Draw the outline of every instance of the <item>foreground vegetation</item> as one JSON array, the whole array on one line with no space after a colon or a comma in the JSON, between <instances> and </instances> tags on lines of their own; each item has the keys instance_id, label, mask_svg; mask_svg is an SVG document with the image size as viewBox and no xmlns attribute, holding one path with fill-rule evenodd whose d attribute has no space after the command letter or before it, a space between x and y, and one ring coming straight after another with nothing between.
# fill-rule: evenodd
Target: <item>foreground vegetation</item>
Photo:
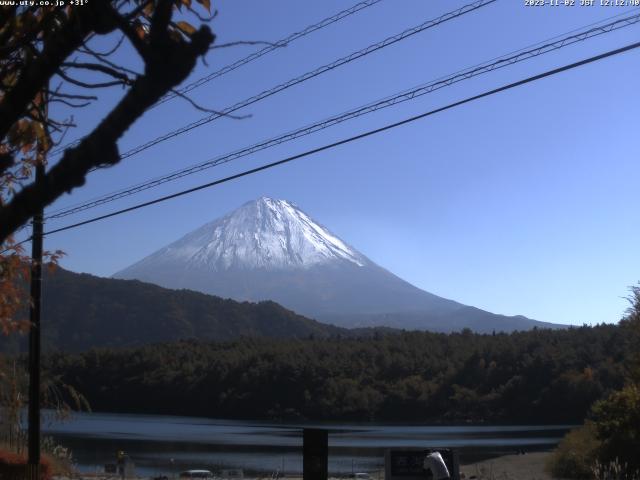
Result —
<instances>
[{"instance_id":1,"label":"foreground vegetation","mask_svg":"<svg viewBox=\"0 0 640 480\"><path fill-rule=\"evenodd\" d=\"M640 480L640 398L640 287L632 287L631 304L626 316L620 323L620 329L633 340L632 349L626 359L625 385L594 403L589 412L584 425L568 433L551 457L548 468L555 477L585 479Z\"/></svg>"}]
</instances>

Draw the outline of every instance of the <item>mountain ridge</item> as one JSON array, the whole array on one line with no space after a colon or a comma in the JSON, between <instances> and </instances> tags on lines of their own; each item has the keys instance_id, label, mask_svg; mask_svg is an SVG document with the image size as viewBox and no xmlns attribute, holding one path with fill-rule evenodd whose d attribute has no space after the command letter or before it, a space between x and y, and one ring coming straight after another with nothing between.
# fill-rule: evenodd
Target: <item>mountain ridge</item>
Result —
<instances>
[{"instance_id":1,"label":"mountain ridge","mask_svg":"<svg viewBox=\"0 0 640 480\"><path fill-rule=\"evenodd\" d=\"M229 341L244 337L295 338L344 336L350 334L344 329L306 318L271 301L257 303L239 302L188 290L172 290L136 280L123 280L99 277L85 273L76 273L58 267L52 272L44 271L42 309L43 343L45 349L61 349L69 352L80 351L98 347L132 347L155 343L194 339L216 341Z\"/></svg>"},{"instance_id":2,"label":"mountain ridge","mask_svg":"<svg viewBox=\"0 0 640 480\"><path fill-rule=\"evenodd\" d=\"M556 328L555 324L540 322L520 316L509 317L488 312L421 290L373 262L305 213L291 202L263 197L245 204L224 216L204 225L115 274L114 278L137 279L170 288L185 288L242 301L272 300L307 317L345 327L378 326L445 331L467 328L482 332L509 331L535 327ZM448 317L454 319L455 328L446 329Z\"/></svg>"}]
</instances>

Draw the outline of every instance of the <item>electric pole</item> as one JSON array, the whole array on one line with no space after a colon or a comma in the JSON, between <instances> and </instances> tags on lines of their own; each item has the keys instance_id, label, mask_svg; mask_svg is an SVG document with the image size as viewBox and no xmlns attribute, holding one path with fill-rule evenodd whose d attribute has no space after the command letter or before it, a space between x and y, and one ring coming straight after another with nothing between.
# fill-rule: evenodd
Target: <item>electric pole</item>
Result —
<instances>
[{"instance_id":1,"label":"electric pole","mask_svg":"<svg viewBox=\"0 0 640 480\"><path fill-rule=\"evenodd\" d=\"M30 294L29 366L28 454L28 480L40 480L40 461L41 457L40 444L41 435L40 431L41 423L40 407L41 393L41 383L40 379L41 365L41 299L43 244L43 207L33 216L32 231L32 238ZM38 140L37 160L35 170L35 185L41 185L45 174L46 154L50 145L46 122L48 112L46 95L42 92L39 96L35 106L42 117L43 138Z\"/></svg>"},{"instance_id":2,"label":"electric pole","mask_svg":"<svg viewBox=\"0 0 640 480\"><path fill-rule=\"evenodd\" d=\"M30 480L37 480L39 476L40 454L40 369L41 337L41 325L40 321L41 303L43 224L43 211L41 210L33 217L31 278L30 293L31 298L30 315L31 324L29 338L29 400L28 423L28 463L30 467ZM40 161L36 167L36 182L40 182L44 174L44 166Z\"/></svg>"}]
</instances>

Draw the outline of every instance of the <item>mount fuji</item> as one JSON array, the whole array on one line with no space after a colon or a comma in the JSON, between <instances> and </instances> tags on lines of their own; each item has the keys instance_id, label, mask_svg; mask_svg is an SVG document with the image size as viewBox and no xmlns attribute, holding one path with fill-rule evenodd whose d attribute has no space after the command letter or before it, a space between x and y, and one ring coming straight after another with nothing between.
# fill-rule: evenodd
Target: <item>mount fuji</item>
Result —
<instances>
[{"instance_id":1,"label":"mount fuji","mask_svg":"<svg viewBox=\"0 0 640 480\"><path fill-rule=\"evenodd\" d=\"M114 275L121 279L136 279L174 289L188 289L242 301L273 300L296 312L321 321L345 327L387 326L396 328L451 331L467 328L480 332L524 330L537 327L556 328L560 325L535 321L522 316L504 316L491 313L431 294L412 285L376 264L311 218L291 202L263 197L247 203L225 216L199 228Z\"/></svg>"}]
</instances>

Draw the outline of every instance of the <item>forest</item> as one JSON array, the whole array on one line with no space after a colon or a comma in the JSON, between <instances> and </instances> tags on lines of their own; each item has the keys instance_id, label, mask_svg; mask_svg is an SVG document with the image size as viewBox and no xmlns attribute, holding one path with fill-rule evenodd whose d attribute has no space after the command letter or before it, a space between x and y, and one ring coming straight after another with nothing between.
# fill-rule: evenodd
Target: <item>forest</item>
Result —
<instances>
[{"instance_id":1,"label":"forest","mask_svg":"<svg viewBox=\"0 0 640 480\"><path fill-rule=\"evenodd\" d=\"M414 421L437 423L473 422L510 423L515 422L582 423L595 401L622 387L628 375L629 362L640 340L638 333L623 322L619 325L584 326L562 330L536 330L506 334L475 334L468 330L451 334L420 332L376 332L368 338L336 337L328 338L278 339L245 337L231 342L207 342L192 340L121 349L103 348L80 353L52 353L43 360L49 376L74 387L85 395L94 411L170 414L253 419L291 419L381 421Z\"/></svg>"}]
</instances>

